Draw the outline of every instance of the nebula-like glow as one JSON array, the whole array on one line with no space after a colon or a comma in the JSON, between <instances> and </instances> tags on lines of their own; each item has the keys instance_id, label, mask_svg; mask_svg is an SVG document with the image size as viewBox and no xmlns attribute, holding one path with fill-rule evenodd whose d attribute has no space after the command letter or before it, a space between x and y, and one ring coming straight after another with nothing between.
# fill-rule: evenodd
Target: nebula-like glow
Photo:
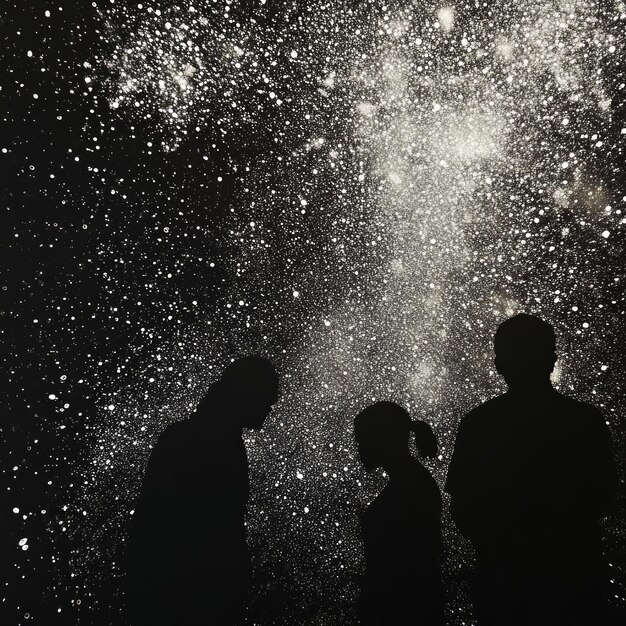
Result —
<instances>
[{"instance_id":1,"label":"nebula-like glow","mask_svg":"<svg viewBox=\"0 0 626 626\"><path fill-rule=\"evenodd\" d=\"M259 580L252 604L263 624L353 624L354 576L362 567L357 515L385 479L365 475L356 457L351 423L358 410L374 400L392 399L435 426L442 456L429 467L442 485L459 418L472 407L503 389L492 363L491 338L499 322L518 311L535 312L555 325L561 355L553 379L563 391L601 407L614 434L618 461L623 462L623 263L626 191L624 172L626 5L592 0L349 3L198 0L97 1L83 10L35 9L33 43L15 36L15 93L29 103L6 118L19 130L3 139L2 154L18 182L6 205L15 216L36 188L46 214L9 223L15 259L32 259L9 308L41 351L19 345L7 361L17 405L25 405L23 458L4 470L18 544L6 598L24 624L45 623L48 609L88 623L97 612L107 624L123 619L122 558L126 533L150 446L165 426L186 416L230 356L258 350L274 359L282 373L282 397L264 431L247 439L253 483L248 525ZM465 583L472 555L446 520L446 574L450 625L473 623ZM625 576L618 563L626 531L623 520L613 516L606 524L606 551L613 564L613 610L623 610ZM48 564L42 605L25 592L41 554ZM68 125L39 160L42 141L32 128ZM47 417L26 396L28 375L39 383ZM39 484L42 463L47 467L41 497L25 498L19 484ZM45 462L31 450L40 427L52 452ZM284 614L278 618L268 608L280 595Z\"/></svg>"}]
</instances>

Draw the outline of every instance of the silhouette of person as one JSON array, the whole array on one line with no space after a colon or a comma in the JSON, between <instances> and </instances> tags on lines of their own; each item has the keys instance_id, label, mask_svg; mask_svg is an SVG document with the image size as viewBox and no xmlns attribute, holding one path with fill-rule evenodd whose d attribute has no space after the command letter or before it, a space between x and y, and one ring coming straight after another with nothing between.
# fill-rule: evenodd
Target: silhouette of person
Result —
<instances>
[{"instance_id":1,"label":"silhouette of person","mask_svg":"<svg viewBox=\"0 0 626 626\"><path fill-rule=\"evenodd\" d=\"M129 609L134 625L209 625L230 626L242 622L251 574L244 521L249 490L248 463L242 436L242 428L260 429L278 396L278 377L272 364L264 358L251 356L235 360L224 371L219 381L213 384L191 417L170 426L161 434L151 454L136 511L129 552Z\"/></svg>"},{"instance_id":2,"label":"silhouette of person","mask_svg":"<svg viewBox=\"0 0 626 626\"><path fill-rule=\"evenodd\" d=\"M461 420L445 488L451 495L452 517L463 535L472 542L476 552L476 577L474 593L474 607L481 626L599 625L603 623L603 566L599 523L609 508L615 481L610 435L602 416L594 407L562 395L553 389L549 378L556 361L554 330L551 325L534 316L518 314L499 325L494 342L496 367L507 383L508 392L479 405Z\"/></svg>"},{"instance_id":3,"label":"silhouette of person","mask_svg":"<svg viewBox=\"0 0 626 626\"><path fill-rule=\"evenodd\" d=\"M361 461L367 470L383 468L390 478L388 484L364 512L362 524L366 570L362 579L358 612L362 626L385 626L394 624L417 623L426 626L443 626L443 593L440 568L441 548L441 496L438 486L429 472L411 453L408 446L410 432L414 433L419 454L432 458L437 452L437 441L431 428L424 422L411 420L407 412L395 403L385 401L376 403L362 411L355 419L355 436Z\"/></svg>"}]
</instances>

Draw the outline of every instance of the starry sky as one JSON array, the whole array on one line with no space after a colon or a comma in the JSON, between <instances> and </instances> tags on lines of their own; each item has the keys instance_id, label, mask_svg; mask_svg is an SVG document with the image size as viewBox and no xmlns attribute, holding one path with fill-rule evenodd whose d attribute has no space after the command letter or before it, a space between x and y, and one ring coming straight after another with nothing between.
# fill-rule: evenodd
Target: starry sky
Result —
<instances>
[{"instance_id":1,"label":"starry sky","mask_svg":"<svg viewBox=\"0 0 626 626\"><path fill-rule=\"evenodd\" d=\"M458 422L466 411L504 389L492 363L491 337L500 321L520 311L538 314L555 326L560 357L552 379L561 391L601 408L612 432L619 466L624 467L624 243L626 239L626 2L610 0L363 1L185 0L15 0L0 15L3 50L0 71L1 281L2 435L1 446L2 608L15 624L124 624L124 546L149 449L165 426L187 416L230 358L256 351L271 357L281 374L281 398L262 432L245 434L253 481L247 526L257 575L251 606L258 624L352 624L357 575L363 568L358 515L385 483L385 476L365 474L356 456L351 422L360 409L377 400L392 399L432 425L440 440L440 457L427 465L442 486ZM467 588L472 553L445 514L447 618L453 626L473 623ZM626 604L626 522L618 513L605 522L605 549L612 568L612 611L623 611Z\"/></svg>"}]
</instances>

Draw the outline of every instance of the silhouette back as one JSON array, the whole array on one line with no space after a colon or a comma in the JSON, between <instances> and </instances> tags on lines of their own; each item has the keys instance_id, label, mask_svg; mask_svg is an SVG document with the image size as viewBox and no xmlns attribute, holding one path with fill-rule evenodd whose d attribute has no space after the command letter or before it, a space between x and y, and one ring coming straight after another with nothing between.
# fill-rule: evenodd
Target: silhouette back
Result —
<instances>
[{"instance_id":1,"label":"silhouette back","mask_svg":"<svg viewBox=\"0 0 626 626\"><path fill-rule=\"evenodd\" d=\"M172 425L161 434L149 460L141 494L137 505L129 555L129 606L134 625L208 624L233 625L242 621L251 575L245 528L245 515L249 491L248 462L241 435L243 427L260 428L277 396L277 379L273 367L264 359L249 357L235 362L236 366L226 370L219 383L213 386L190 418Z\"/></svg>"},{"instance_id":2,"label":"silhouette back","mask_svg":"<svg viewBox=\"0 0 626 626\"><path fill-rule=\"evenodd\" d=\"M556 360L554 334L550 326L538 318L522 315L501 324L495 340L496 366L508 384L508 392L477 407L461 420L445 489L452 495L452 516L462 532L474 545L477 555L475 606L481 625L602 624L602 554L599 522L606 513L614 486L614 473L609 432L600 413L589 405L561 395L552 388L549 377Z\"/></svg>"}]
</instances>

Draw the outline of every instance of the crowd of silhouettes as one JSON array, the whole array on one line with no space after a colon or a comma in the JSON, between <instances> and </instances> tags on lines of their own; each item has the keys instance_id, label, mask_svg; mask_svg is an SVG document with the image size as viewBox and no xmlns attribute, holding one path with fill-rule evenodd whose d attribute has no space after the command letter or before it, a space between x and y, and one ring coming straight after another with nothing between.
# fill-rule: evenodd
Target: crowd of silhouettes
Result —
<instances>
[{"instance_id":1,"label":"crowd of silhouettes","mask_svg":"<svg viewBox=\"0 0 626 626\"><path fill-rule=\"evenodd\" d=\"M475 549L476 560L471 588L475 615L480 626L601 626L604 622L604 567L599 524L609 511L617 485L609 431L599 410L558 393L549 381L557 356L553 326L532 315L518 314L499 325L494 342L496 367L509 390L477 407L461 420L445 486L455 524ZM235 626L243 623L252 574L244 521L249 490L248 463L242 437L243 428L260 429L278 398L279 380L272 363L263 357L251 356L232 361L190 417L165 429L152 451L136 511L128 555L128 607L134 626L173 624ZM389 482L362 515L365 566L356 613L362 626L414 624L437 626L445 625L445 593L442 578L442 496L433 476L410 451L409 442L412 434L419 457L435 457L439 446L430 425L413 419L396 403L383 401L363 409L354 419L354 437L365 470L384 469Z\"/></svg>"}]
</instances>

